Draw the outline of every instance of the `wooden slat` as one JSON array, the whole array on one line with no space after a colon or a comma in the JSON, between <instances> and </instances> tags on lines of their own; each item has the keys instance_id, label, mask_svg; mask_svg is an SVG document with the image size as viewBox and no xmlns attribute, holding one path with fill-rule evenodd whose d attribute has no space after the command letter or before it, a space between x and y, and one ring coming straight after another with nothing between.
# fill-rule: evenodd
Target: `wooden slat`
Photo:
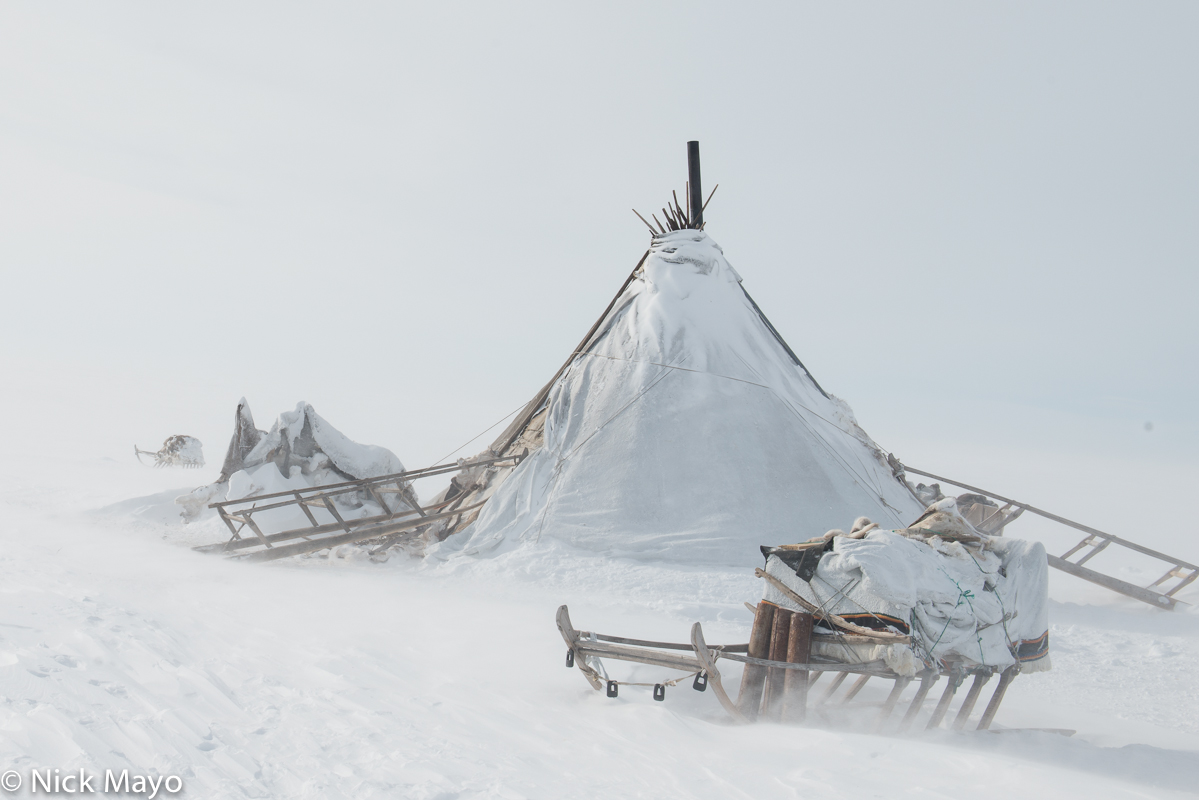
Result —
<instances>
[{"instance_id":1,"label":"wooden slat","mask_svg":"<svg viewBox=\"0 0 1199 800\"><path fill-rule=\"evenodd\" d=\"M451 512L441 513L423 518L417 517L410 511L400 512L390 515L378 515L370 517L352 519L345 521L353 527L382 524L394 521L411 522L410 528L429 522L454 516L462 512L462 510L455 510ZM314 528L300 528L267 535L267 540L273 543L290 539L321 535L345 529L342 524L336 522L320 525ZM225 552L229 552L256 546L257 542L252 539L241 539L220 545L203 546L205 550L219 549ZM466 511L480 507L483 503L466 507ZM405 520L405 516L412 519ZM192 548L199 550L203 548Z\"/></svg>"},{"instance_id":2,"label":"wooden slat","mask_svg":"<svg viewBox=\"0 0 1199 800\"><path fill-rule=\"evenodd\" d=\"M1106 540L1097 544L1090 552L1074 563L1079 566L1085 564L1086 562L1105 549L1111 544L1111 540Z\"/></svg>"},{"instance_id":3,"label":"wooden slat","mask_svg":"<svg viewBox=\"0 0 1199 800\"><path fill-rule=\"evenodd\" d=\"M640 649L606 643L585 640L581 639L578 644L579 651L587 655L629 661L693 671L700 671L701 665L695 657L677 656L646 649Z\"/></svg>"},{"instance_id":4,"label":"wooden slat","mask_svg":"<svg viewBox=\"0 0 1199 800\"><path fill-rule=\"evenodd\" d=\"M872 676L869 674L862 674L855 682L842 700L842 704L847 704L859 693Z\"/></svg>"},{"instance_id":5,"label":"wooden slat","mask_svg":"<svg viewBox=\"0 0 1199 800\"><path fill-rule=\"evenodd\" d=\"M431 521L455 515L456 511L431 516L426 518L417 518L401 521L383 522L336 536L329 536L300 543L276 546L269 550L262 550L246 553L228 552L223 549L218 552L224 552L232 557L252 561L272 560L310 552L314 552L347 543L362 541L422 526ZM287 533L288 538L299 538L295 533ZM211 546L202 550L213 552ZM310 528L306 533L312 535ZM253 545L253 540L241 540L248 541ZM199 550L203 548L193 548Z\"/></svg>"},{"instance_id":6,"label":"wooden slat","mask_svg":"<svg viewBox=\"0 0 1199 800\"><path fill-rule=\"evenodd\" d=\"M1117 579L1084 567L1080 567L1073 563L1049 554L1047 557L1049 565L1067 573L1125 595L1164 609L1172 610L1179 601L1170 596Z\"/></svg>"},{"instance_id":7,"label":"wooden slat","mask_svg":"<svg viewBox=\"0 0 1199 800\"><path fill-rule=\"evenodd\" d=\"M846 679L850 673L847 671L840 671L833 680L831 684L825 691L818 702L818 705L826 703L833 695L840 686Z\"/></svg>"},{"instance_id":8,"label":"wooden slat","mask_svg":"<svg viewBox=\"0 0 1199 800\"><path fill-rule=\"evenodd\" d=\"M1082 541L1060 556L1062 559L1067 560L1076 553L1087 547L1093 547L1098 544L1102 540L1095 536L1087 535Z\"/></svg>"},{"instance_id":9,"label":"wooden slat","mask_svg":"<svg viewBox=\"0 0 1199 800\"><path fill-rule=\"evenodd\" d=\"M1101 538L1110 540L1128 548L1170 563L1174 563L1193 569L1199 569L1196 565L1180 560L1114 535L1107 533L1015 500L985 490L903 465L905 472L909 472L943 482L1017 506L1038 515Z\"/></svg>"},{"instance_id":10,"label":"wooden slat","mask_svg":"<svg viewBox=\"0 0 1199 800\"><path fill-rule=\"evenodd\" d=\"M345 489L343 493L355 490L363 484L386 484L400 479L408 481L423 477L427 477L483 466L489 466L506 461L521 460L521 455L509 455L463 465L455 464L442 465L397 473L318 486L307 489L289 490L242 499L221 501L216 503L209 504L209 508L214 508L260 501L280 497L292 497L297 490L302 493L315 492L327 493L331 490ZM289 500L285 505L295 502Z\"/></svg>"},{"instance_id":11,"label":"wooden slat","mask_svg":"<svg viewBox=\"0 0 1199 800\"><path fill-rule=\"evenodd\" d=\"M905 676L896 679L890 692L882 707L874 725L874 733L880 733L891 715L900 697L912 679Z\"/></svg>"},{"instance_id":12,"label":"wooden slat","mask_svg":"<svg viewBox=\"0 0 1199 800\"><path fill-rule=\"evenodd\" d=\"M238 529L234 527L234 525L228 513L222 508L217 508L219 515L225 523L231 532L232 536L232 541L240 540L241 538Z\"/></svg>"},{"instance_id":13,"label":"wooden slat","mask_svg":"<svg viewBox=\"0 0 1199 800\"><path fill-rule=\"evenodd\" d=\"M1164 593L1168 597L1173 597L1174 594L1199 578L1199 570L1193 570L1188 576L1184 578L1175 586L1166 592Z\"/></svg>"},{"instance_id":14,"label":"wooden slat","mask_svg":"<svg viewBox=\"0 0 1199 800\"><path fill-rule=\"evenodd\" d=\"M337 510L331 497L327 496L324 499L324 506L334 518L341 527L348 533L352 533L353 529L348 525Z\"/></svg>"},{"instance_id":15,"label":"wooden slat","mask_svg":"<svg viewBox=\"0 0 1199 800\"><path fill-rule=\"evenodd\" d=\"M988 671L975 673L974 680L960 708L953 725L954 730L963 729L971 714L983 687L992 677L992 673Z\"/></svg>"},{"instance_id":16,"label":"wooden slat","mask_svg":"<svg viewBox=\"0 0 1199 800\"><path fill-rule=\"evenodd\" d=\"M940 677L939 672L929 670L921 673L921 684L899 725L897 732L903 732L909 727L919 713L930 690Z\"/></svg>"},{"instance_id":17,"label":"wooden slat","mask_svg":"<svg viewBox=\"0 0 1199 800\"><path fill-rule=\"evenodd\" d=\"M271 549L236 554L230 557L250 562L259 562L270 561L332 548L345 544L351 544L381 536L395 531L391 526L380 526L383 530L368 529L320 539L275 546Z\"/></svg>"},{"instance_id":18,"label":"wooden slat","mask_svg":"<svg viewBox=\"0 0 1199 800\"><path fill-rule=\"evenodd\" d=\"M272 544L267 539L256 523L247 515L245 522L255 534L259 542L266 548L272 548Z\"/></svg>"},{"instance_id":19,"label":"wooden slat","mask_svg":"<svg viewBox=\"0 0 1199 800\"><path fill-rule=\"evenodd\" d=\"M977 726L977 730L988 730L1001 704L1008 687L1021 670L1018 664L1004 670L1001 674L999 682Z\"/></svg>"},{"instance_id":20,"label":"wooden slat","mask_svg":"<svg viewBox=\"0 0 1199 800\"><path fill-rule=\"evenodd\" d=\"M926 729L930 730L939 727L946 713L959 685L958 676L954 674L947 675L947 684L939 701L935 708L933 713L926 725Z\"/></svg>"},{"instance_id":21,"label":"wooden slat","mask_svg":"<svg viewBox=\"0 0 1199 800\"><path fill-rule=\"evenodd\" d=\"M307 504L303 502L302 496L297 492L295 496L301 509L309 520L314 528L321 526L311 511Z\"/></svg>"},{"instance_id":22,"label":"wooden slat","mask_svg":"<svg viewBox=\"0 0 1199 800\"><path fill-rule=\"evenodd\" d=\"M620 637L603 634L594 633L594 635L598 640L615 643L674 650L693 651L693 646L679 643L669 643ZM748 644L734 644L732 645L707 645L712 651L739 653L748 651ZM593 634L590 632L585 631L580 634L585 637Z\"/></svg>"},{"instance_id":23,"label":"wooden slat","mask_svg":"<svg viewBox=\"0 0 1199 800\"><path fill-rule=\"evenodd\" d=\"M818 661L806 663L790 663L757 658L729 653L717 656L721 659L739 662L769 668L775 668L787 670L842 672L849 674L867 674L877 677L893 678L896 674L885 666L885 662L880 660L858 664L851 664L832 661Z\"/></svg>"}]
</instances>

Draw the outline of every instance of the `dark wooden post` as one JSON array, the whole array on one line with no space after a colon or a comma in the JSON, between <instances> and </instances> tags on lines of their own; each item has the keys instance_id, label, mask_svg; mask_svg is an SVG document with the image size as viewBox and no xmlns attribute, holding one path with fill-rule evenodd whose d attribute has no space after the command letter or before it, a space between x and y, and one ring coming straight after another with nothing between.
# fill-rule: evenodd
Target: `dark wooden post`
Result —
<instances>
[{"instance_id":1,"label":"dark wooden post","mask_svg":"<svg viewBox=\"0 0 1199 800\"><path fill-rule=\"evenodd\" d=\"M699 141L690 141L687 143L688 157L689 213L690 227L698 229L703 226L703 201L701 187Z\"/></svg>"},{"instance_id":2,"label":"dark wooden post","mask_svg":"<svg viewBox=\"0 0 1199 800\"><path fill-rule=\"evenodd\" d=\"M747 720L752 721L757 719L761 704L766 675L766 667L746 663L737 702L737 708ZM747 654L751 657L763 659L769 658L774 616L779 606L761 600L757 606Z\"/></svg>"},{"instance_id":3,"label":"dark wooden post","mask_svg":"<svg viewBox=\"0 0 1199 800\"><path fill-rule=\"evenodd\" d=\"M788 670L785 680L782 716L782 721L800 723L805 721L809 686L809 672L798 670ZM811 663L811 641L813 621L812 615L805 612L794 612L791 617L786 660L791 663Z\"/></svg>"},{"instance_id":4,"label":"dark wooden post","mask_svg":"<svg viewBox=\"0 0 1199 800\"><path fill-rule=\"evenodd\" d=\"M786 675L790 670L773 668L768 668L763 706L763 713L767 719L777 721L781 719ZM768 658L773 661L787 662L787 655L792 612L781 607L776 610L772 627L770 650Z\"/></svg>"}]
</instances>

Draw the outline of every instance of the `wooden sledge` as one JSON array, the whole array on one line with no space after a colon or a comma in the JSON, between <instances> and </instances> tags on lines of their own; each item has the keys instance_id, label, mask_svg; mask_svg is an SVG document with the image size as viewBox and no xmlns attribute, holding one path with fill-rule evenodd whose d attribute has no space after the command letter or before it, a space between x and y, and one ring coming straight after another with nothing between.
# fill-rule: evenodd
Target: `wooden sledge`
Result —
<instances>
[{"instance_id":1,"label":"wooden sledge","mask_svg":"<svg viewBox=\"0 0 1199 800\"><path fill-rule=\"evenodd\" d=\"M893 469L899 477L908 472L962 488L1004 504L1001 508L995 505L987 516L966 516L984 533L1001 535L1005 527L1026 511L1052 521L1086 533L1085 538L1061 556L1047 555L1049 566L1163 610L1174 610L1179 603L1187 604L1174 596L1199 578L1199 566L1038 508L983 489L910 467L889 456ZM1154 559L1166 567L1165 574L1147 586L1139 586L1083 565L1112 545Z\"/></svg>"},{"instance_id":2,"label":"wooden sledge","mask_svg":"<svg viewBox=\"0 0 1199 800\"><path fill-rule=\"evenodd\" d=\"M382 548L408 537L416 536L431 524L459 516L479 508L483 503L461 506L459 497L425 507L417 503L410 486L412 480L482 467L519 464L525 453L490 460L440 466L351 481L261 495L211 504L228 528L232 536L226 542L192 548L198 551L216 553L251 561L268 561L353 543L378 539ZM254 518L255 514L285 508L301 510L308 524L278 532L266 533ZM335 501L348 496L361 498L377 504L383 513L358 518L344 517ZM322 524L313 512L327 514L331 521Z\"/></svg>"},{"instance_id":3,"label":"wooden sledge","mask_svg":"<svg viewBox=\"0 0 1199 800\"><path fill-rule=\"evenodd\" d=\"M835 676L815 705L826 704L850 675L859 676L839 702L848 704L873 677L894 682L873 723L873 732L883 732L912 677L897 674L881 661L852 664L810 654L813 642L857 642L895 643L895 635L881 636L875 631L854 634L813 632L813 615L805 611L792 611L762 600L756 605L751 641L745 644L707 645L700 622L692 626L690 644L649 641L574 629L566 604L557 609L556 624L567 646L566 667L576 666L594 689L616 698L621 685L654 686L654 699L664 700L665 689L694 676L693 688L703 692L710 684L717 698L736 723L759 721L805 722L812 687L823 673ZM997 671L990 667L970 667L950 662L917 674L919 685L894 732L905 732L918 716L933 685L943 676L948 677L946 686L925 727L929 729L940 727L960 686L970 677L974 679L952 723L953 730L964 729L985 685ZM600 659L620 660L685 671L686 675L652 684L613 680L607 676ZM1019 672L1019 663L1002 671L996 688L975 729L988 730L1011 682ZM736 701L726 692L717 663L721 658L746 664Z\"/></svg>"}]
</instances>

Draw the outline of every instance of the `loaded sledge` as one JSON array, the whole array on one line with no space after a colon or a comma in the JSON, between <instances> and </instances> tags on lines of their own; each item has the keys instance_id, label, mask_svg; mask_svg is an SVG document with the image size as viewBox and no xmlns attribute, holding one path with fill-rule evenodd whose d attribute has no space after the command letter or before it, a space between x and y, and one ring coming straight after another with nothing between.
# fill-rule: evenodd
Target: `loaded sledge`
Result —
<instances>
[{"instance_id":1,"label":"loaded sledge","mask_svg":"<svg viewBox=\"0 0 1199 800\"><path fill-rule=\"evenodd\" d=\"M578 667L592 686L616 697L622 682L607 675L602 659L614 659L685 670L689 674L655 684L655 699L663 698L666 686L694 676L697 690L711 685L723 708L737 721L805 722L812 708L826 705L850 675L856 678L839 702L847 705L874 678L892 683L871 724L875 732L908 730L922 713L930 691L944 677L945 690L922 724L934 729L943 723L963 682L973 679L952 721L956 730L968 725L986 683L998 675L997 685L974 727L989 729L1012 681L1022 672L1049 670L1046 558L1041 544L993 537L977 530L957 509L955 500L949 497L935 503L908 528L887 531L860 517L848 533L837 530L800 544L761 548L767 564L754 573L765 582L763 598L753 606L754 623L748 643L708 646L699 623L693 624L690 645L655 642L575 630L565 605L558 610L557 625L568 646L568 663ZM744 664L736 700L727 692L718 663L722 660ZM908 686L917 685L899 721L891 720ZM811 691L826 672L825 686L813 702Z\"/></svg>"}]
</instances>

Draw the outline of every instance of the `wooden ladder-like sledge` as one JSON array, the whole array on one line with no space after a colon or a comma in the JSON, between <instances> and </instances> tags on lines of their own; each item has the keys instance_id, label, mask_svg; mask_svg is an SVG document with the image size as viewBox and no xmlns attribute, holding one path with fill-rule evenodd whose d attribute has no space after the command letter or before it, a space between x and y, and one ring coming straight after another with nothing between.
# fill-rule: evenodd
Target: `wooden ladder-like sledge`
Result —
<instances>
[{"instance_id":1,"label":"wooden ladder-like sledge","mask_svg":"<svg viewBox=\"0 0 1199 800\"><path fill-rule=\"evenodd\" d=\"M1029 504L1010 499L990 491L899 464L900 470L959 487L1005 504L975 526L987 533L1000 533L1006 525L1026 511L1088 534L1083 540L1060 556L1048 555L1048 564L1054 568L1162 609L1171 610L1180 602L1174 595L1199 578L1199 566L1037 508ZM1116 578L1083 565L1112 545L1138 552L1170 566L1165 573L1146 588Z\"/></svg>"},{"instance_id":2,"label":"wooden ladder-like sledge","mask_svg":"<svg viewBox=\"0 0 1199 800\"><path fill-rule=\"evenodd\" d=\"M433 467L369 478L261 495L211 504L232 533L227 542L195 547L196 551L217 553L250 561L268 561L372 539L382 539L381 548L419 534L427 525L475 510L483 503L459 506L461 498L453 498L437 504L419 506L409 484L413 480L481 467L517 465L526 454ZM253 517L257 514L289 507L300 509L307 521L307 525L267 534ZM370 500L379 506L383 513L357 518L343 516L333 499L349 495ZM321 522L314 511L330 518L331 522Z\"/></svg>"},{"instance_id":3,"label":"wooden ladder-like sledge","mask_svg":"<svg viewBox=\"0 0 1199 800\"><path fill-rule=\"evenodd\" d=\"M665 687L694 676L693 688L704 692L710 684L720 703L735 721L745 723L758 720L805 722L809 707L827 704L850 675L858 677L838 702L843 705L852 701L870 679L877 678L894 682L872 725L874 733L906 731L919 715L934 684L944 675L948 679L944 691L925 724L926 730L941 727L959 687L972 675L973 681L952 722L953 730L965 729L986 683L998 672L1000 679L975 729L988 731L1010 685L1020 671L1019 663L1003 670L951 662L924 669L913 677L896 674L881 661L859 664L843 663L810 655L813 642L872 638L838 633L813 632L813 615L761 601L755 608L755 621L749 644L707 645L699 621L692 626L690 644L647 641L577 630L573 627L566 604L557 609L556 623L568 649L566 667L577 667L595 690L606 690L609 697L618 697L620 685L653 685L655 700L665 699ZM683 670L688 675L654 684L633 683L608 679L599 660L605 658ZM727 694L716 662L720 659L746 664L736 701ZM888 724L905 689L916 679L920 686L893 730ZM816 702L810 704L810 694L817 680L827 672L831 678Z\"/></svg>"}]
</instances>

